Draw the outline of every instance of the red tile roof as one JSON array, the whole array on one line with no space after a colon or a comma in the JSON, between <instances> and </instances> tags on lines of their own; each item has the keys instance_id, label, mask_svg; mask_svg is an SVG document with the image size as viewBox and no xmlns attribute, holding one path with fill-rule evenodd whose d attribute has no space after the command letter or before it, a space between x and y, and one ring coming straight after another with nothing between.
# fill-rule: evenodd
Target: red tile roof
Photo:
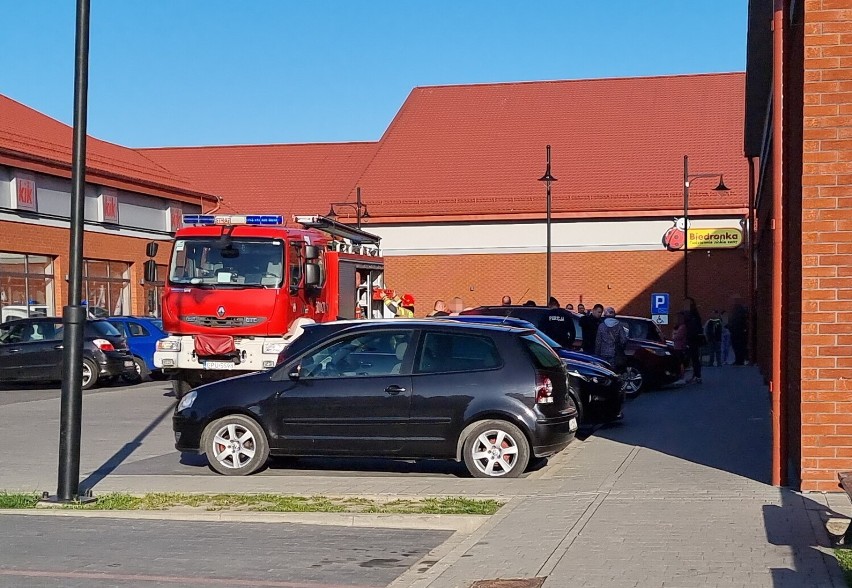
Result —
<instances>
[{"instance_id":1,"label":"red tile roof","mask_svg":"<svg viewBox=\"0 0 852 588\"><path fill-rule=\"evenodd\" d=\"M7 97L0 94L0 156L19 167L44 171L45 167L62 171L61 175L69 175L72 155L72 131L71 127ZM199 196L207 196L208 201L213 199L199 190L187 180L162 167L141 154L131 149L89 137L87 143L87 173L90 181L148 193L198 202Z\"/></svg>"},{"instance_id":2,"label":"red tile roof","mask_svg":"<svg viewBox=\"0 0 852 588\"><path fill-rule=\"evenodd\" d=\"M672 210L682 207L683 155L689 155L691 172L723 172L730 192L716 193L713 179L697 180L691 190L691 209L736 209L747 205L748 165L742 154L744 73L429 87L415 88L382 138L376 155L358 181L372 216L395 217L545 213L545 187L537 180L545 171L545 145L552 145L554 185L552 190L554 213Z\"/></svg>"},{"instance_id":3,"label":"red tile roof","mask_svg":"<svg viewBox=\"0 0 852 588\"><path fill-rule=\"evenodd\" d=\"M331 202L345 201L349 192L353 189L358 177L374 154L378 143L346 143L197 147L138 149L141 153L164 166L189 178L196 187L224 197L222 211L263 214L267 213L290 214L326 214Z\"/></svg>"}]
</instances>

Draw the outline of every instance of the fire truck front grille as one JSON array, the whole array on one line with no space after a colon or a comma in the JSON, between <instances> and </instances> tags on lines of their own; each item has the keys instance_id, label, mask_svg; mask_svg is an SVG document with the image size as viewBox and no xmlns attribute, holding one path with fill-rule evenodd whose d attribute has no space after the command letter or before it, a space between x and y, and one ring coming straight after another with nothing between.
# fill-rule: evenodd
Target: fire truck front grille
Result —
<instances>
[{"instance_id":1,"label":"fire truck front grille","mask_svg":"<svg viewBox=\"0 0 852 588\"><path fill-rule=\"evenodd\" d=\"M251 326L259 324L266 320L262 317L233 317L221 318L214 316L208 316L186 315L179 318L184 322L195 325L216 328L224 328L246 326Z\"/></svg>"}]
</instances>

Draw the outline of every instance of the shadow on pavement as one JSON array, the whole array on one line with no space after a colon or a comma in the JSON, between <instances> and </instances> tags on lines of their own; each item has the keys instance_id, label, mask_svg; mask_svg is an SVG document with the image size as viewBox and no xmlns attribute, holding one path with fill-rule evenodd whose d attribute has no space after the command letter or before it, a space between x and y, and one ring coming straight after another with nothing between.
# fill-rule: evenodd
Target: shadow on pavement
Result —
<instances>
[{"instance_id":1,"label":"shadow on pavement","mask_svg":"<svg viewBox=\"0 0 852 588\"><path fill-rule=\"evenodd\" d=\"M767 484L771 482L771 429L769 396L756 368L726 366L715 368L705 368L704 383L647 392L626 404L622 421L595 429L593 435L622 443L647 448Z\"/></svg>"},{"instance_id":2,"label":"shadow on pavement","mask_svg":"<svg viewBox=\"0 0 852 588\"><path fill-rule=\"evenodd\" d=\"M789 547L792 557L789 568L771 568L773 584L774 588L788 588L804 586L845 586L843 574L835 558L826 552L831 546L823 526L823 515L830 513L827 507L785 488L780 488L781 505L763 505L764 524L768 543L773 545ZM832 579L831 583L816 583L814 578L827 578Z\"/></svg>"},{"instance_id":3,"label":"shadow on pavement","mask_svg":"<svg viewBox=\"0 0 852 588\"><path fill-rule=\"evenodd\" d=\"M174 405L170 405L156 417L131 441L127 443L96 470L79 483L81 491L91 490L107 476L117 468L135 451L141 446L142 442L174 409Z\"/></svg>"}]
</instances>

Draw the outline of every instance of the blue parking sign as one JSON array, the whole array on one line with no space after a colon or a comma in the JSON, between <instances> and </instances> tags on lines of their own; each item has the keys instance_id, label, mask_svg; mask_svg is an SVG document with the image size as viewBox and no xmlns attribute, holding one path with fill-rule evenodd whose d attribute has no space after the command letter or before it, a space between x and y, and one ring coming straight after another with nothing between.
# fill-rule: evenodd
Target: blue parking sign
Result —
<instances>
[{"instance_id":1,"label":"blue parking sign","mask_svg":"<svg viewBox=\"0 0 852 588\"><path fill-rule=\"evenodd\" d=\"M653 293L651 297L651 315L669 314L670 297L669 293Z\"/></svg>"}]
</instances>

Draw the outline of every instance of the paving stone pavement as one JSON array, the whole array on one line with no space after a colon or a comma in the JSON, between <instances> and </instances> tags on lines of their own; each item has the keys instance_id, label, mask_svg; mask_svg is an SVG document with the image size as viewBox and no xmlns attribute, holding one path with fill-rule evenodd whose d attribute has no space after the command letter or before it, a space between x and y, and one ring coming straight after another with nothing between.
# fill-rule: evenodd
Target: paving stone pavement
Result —
<instances>
[{"instance_id":1,"label":"paving stone pavement","mask_svg":"<svg viewBox=\"0 0 852 588\"><path fill-rule=\"evenodd\" d=\"M101 410L84 412L84 474L97 491L266 492L387 497L457 496L496 497L508 502L497 514L473 533L456 533L390 584L393 588L466 588L477 579L546 577L544 588L645 586L747 586L752 587L845 586L839 569L831 554L822 522L829 513L852 514L850 502L841 494L801 494L770 486L770 429L768 392L755 368L707 368L703 384L646 393L626 406L624 421L598 429L549 461L548 465L521 479L490 481L404 470L378 473L268 472L246 478L200 475L198 467L156 469L171 451L168 410L172 402L156 386L138 389L132 401L116 390L86 399ZM55 480L55 400L40 400L26 404L4 406L0 416L0 434L30 450L0 454L0 488L48 490ZM46 424L46 439L26 421L33 410ZM109 433L114 411L121 415L122 435Z\"/></svg>"},{"instance_id":2,"label":"paving stone pavement","mask_svg":"<svg viewBox=\"0 0 852 588\"><path fill-rule=\"evenodd\" d=\"M583 442L574 445L534 480L540 493L514 499L518 502L506 516L496 515L494 523L444 557L453 564L420 573L410 570L390 586L426 588L462 588L479 579L547 577L544 588L587 587L843 587L844 581L830 550L822 522L828 511L852 512L847 500L839 495L805 495L769 486L771 433L767 392L754 368L707 368L703 384L648 393L628 404L623 423L600 429ZM556 481L558 487L542 486Z\"/></svg>"}]
</instances>

